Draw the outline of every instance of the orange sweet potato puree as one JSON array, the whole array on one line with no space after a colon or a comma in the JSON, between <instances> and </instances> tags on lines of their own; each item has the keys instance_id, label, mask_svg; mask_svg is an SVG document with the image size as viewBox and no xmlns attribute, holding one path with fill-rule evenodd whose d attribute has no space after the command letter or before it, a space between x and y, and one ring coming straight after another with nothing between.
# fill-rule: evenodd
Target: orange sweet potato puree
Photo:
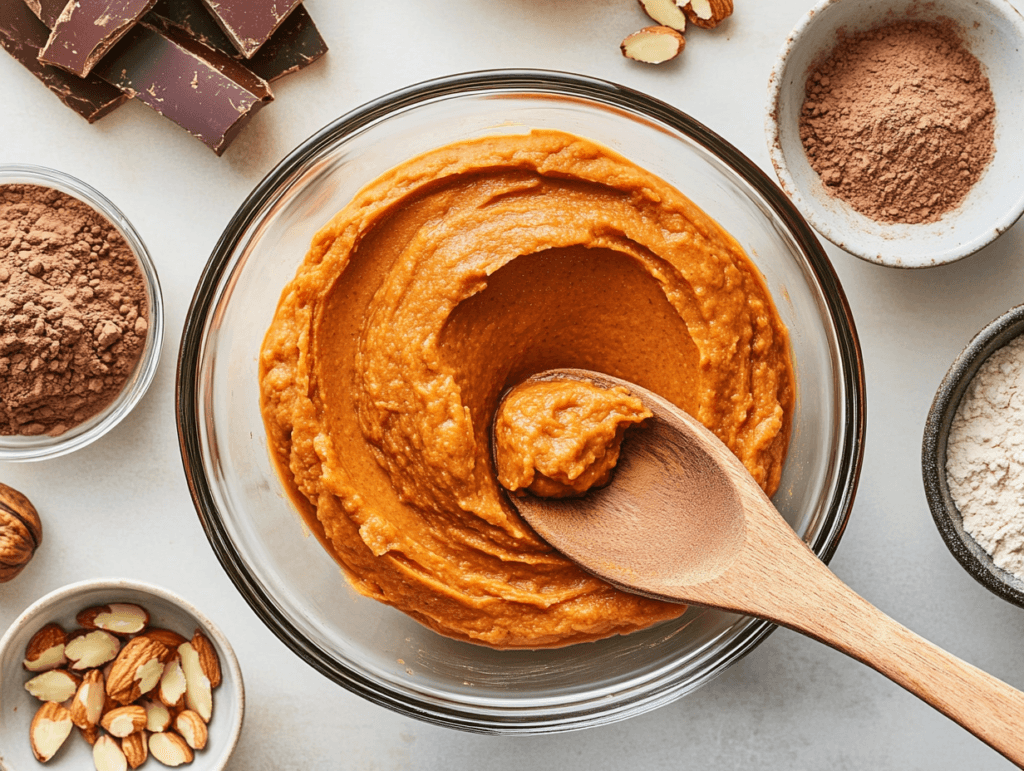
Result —
<instances>
[{"instance_id":1,"label":"orange sweet potato puree","mask_svg":"<svg viewBox=\"0 0 1024 771\"><path fill-rule=\"evenodd\" d=\"M778 485L788 441L794 394L788 337L761 276L736 241L678 191L651 173L592 141L553 130L475 139L436 149L402 164L371 183L315 235L309 253L284 291L260 353L261 407L273 458L293 497L357 591L402 610L443 635L500 648L555 647L633 631L680 614L684 608L621 592L579 569L537 537L502 497L491 460L490 426L500 395L508 387L543 369L573 367L601 371L651 389L697 417L731 448L769 495Z\"/></svg>"}]
</instances>

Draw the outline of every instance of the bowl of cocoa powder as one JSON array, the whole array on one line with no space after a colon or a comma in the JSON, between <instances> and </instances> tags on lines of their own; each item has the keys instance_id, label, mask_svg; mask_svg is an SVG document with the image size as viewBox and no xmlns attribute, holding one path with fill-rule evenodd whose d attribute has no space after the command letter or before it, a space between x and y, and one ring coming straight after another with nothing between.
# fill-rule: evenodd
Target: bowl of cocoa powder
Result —
<instances>
[{"instance_id":1,"label":"bowl of cocoa powder","mask_svg":"<svg viewBox=\"0 0 1024 771\"><path fill-rule=\"evenodd\" d=\"M1024 93L1024 18L1007 0L939 0L923 3L912 0L823 0L802 19L786 41L770 79L766 127L770 157L782 187L813 226L836 245L868 261L893 267L916 268L948 263L974 253L1006 231L1024 213Z\"/></svg>"},{"instance_id":2,"label":"bowl of cocoa powder","mask_svg":"<svg viewBox=\"0 0 1024 771\"><path fill-rule=\"evenodd\" d=\"M140 400L154 377L164 331L161 295L156 270L139 235L117 207L92 187L60 171L34 166L0 165L0 460L36 460L60 456L91 443L111 430Z\"/></svg>"}]
</instances>

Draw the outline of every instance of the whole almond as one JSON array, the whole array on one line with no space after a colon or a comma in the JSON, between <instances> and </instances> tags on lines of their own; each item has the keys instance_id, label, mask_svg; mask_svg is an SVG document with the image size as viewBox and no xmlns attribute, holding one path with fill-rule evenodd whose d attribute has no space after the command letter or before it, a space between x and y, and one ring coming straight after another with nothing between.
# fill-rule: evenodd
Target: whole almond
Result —
<instances>
[{"instance_id":1,"label":"whole almond","mask_svg":"<svg viewBox=\"0 0 1024 771\"><path fill-rule=\"evenodd\" d=\"M149 741L149 751L151 755L164 765L173 767L192 762L194 753L181 736L170 732L151 734Z\"/></svg>"},{"instance_id":2,"label":"whole almond","mask_svg":"<svg viewBox=\"0 0 1024 771\"><path fill-rule=\"evenodd\" d=\"M64 666L67 662L64 650L67 639L67 634L59 625L52 623L46 625L36 632L27 644L23 666L27 671L40 672Z\"/></svg>"},{"instance_id":3,"label":"whole almond","mask_svg":"<svg viewBox=\"0 0 1024 771\"><path fill-rule=\"evenodd\" d=\"M44 763L51 759L61 747L73 728L69 711L59 703L51 702L45 702L36 712L30 726L30 742L33 753L37 760Z\"/></svg>"},{"instance_id":4,"label":"whole almond","mask_svg":"<svg viewBox=\"0 0 1024 771\"><path fill-rule=\"evenodd\" d=\"M136 769L144 763L148 756L148 739L144 731L131 734L125 737L121 741L121 749L124 754L128 764L132 769Z\"/></svg>"},{"instance_id":5,"label":"whole almond","mask_svg":"<svg viewBox=\"0 0 1024 771\"><path fill-rule=\"evenodd\" d=\"M107 735L100 736L93 746L93 762L97 771L127 771L128 764L119 742Z\"/></svg>"},{"instance_id":6,"label":"whole almond","mask_svg":"<svg viewBox=\"0 0 1024 771\"><path fill-rule=\"evenodd\" d=\"M202 750L206 745L208 738L208 730L204 721L196 712L186 709L176 717L174 723L175 729L185 740L189 747L195 750Z\"/></svg>"},{"instance_id":7,"label":"whole almond","mask_svg":"<svg viewBox=\"0 0 1024 771\"><path fill-rule=\"evenodd\" d=\"M122 738L136 732L143 730L147 723L147 714L144 707L132 704L116 708L103 714L100 725L112 735L118 738Z\"/></svg>"},{"instance_id":8,"label":"whole almond","mask_svg":"<svg viewBox=\"0 0 1024 771\"><path fill-rule=\"evenodd\" d=\"M88 629L101 629L117 635L127 635L139 633L146 627L149 621L149 613L139 606L129 603L112 603L112 604L92 607L82 611L76 617L77 622L82 626Z\"/></svg>"},{"instance_id":9,"label":"whole almond","mask_svg":"<svg viewBox=\"0 0 1024 771\"><path fill-rule=\"evenodd\" d=\"M121 704L130 704L153 689L157 684L163 672L165 663L174 653L161 643L145 636L139 636L128 641L115 660L106 682L107 695Z\"/></svg>"}]
</instances>

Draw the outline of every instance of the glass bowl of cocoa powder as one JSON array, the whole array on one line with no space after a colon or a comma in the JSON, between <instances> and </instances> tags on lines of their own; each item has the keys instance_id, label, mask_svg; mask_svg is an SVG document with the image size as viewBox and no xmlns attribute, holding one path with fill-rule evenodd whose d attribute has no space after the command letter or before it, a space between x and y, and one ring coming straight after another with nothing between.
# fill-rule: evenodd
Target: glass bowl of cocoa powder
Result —
<instances>
[{"instance_id":1,"label":"glass bowl of cocoa powder","mask_svg":"<svg viewBox=\"0 0 1024 771\"><path fill-rule=\"evenodd\" d=\"M859 2L849 0L822 0L802 18L787 40L770 78L766 129L770 156L781 185L813 227L836 245L866 260L891 267L916 268L949 263L978 251L1012 226L1024 211L1024 189L1018 181L1024 161L1024 103L1024 18L1007 0Z\"/></svg>"},{"instance_id":2,"label":"glass bowl of cocoa powder","mask_svg":"<svg viewBox=\"0 0 1024 771\"><path fill-rule=\"evenodd\" d=\"M162 299L157 274L144 243L129 221L111 201L87 184L58 170L28 165L0 165L0 461L37 460L56 457L85 446L107 433L130 412L148 389L157 368L163 333Z\"/></svg>"}]
</instances>

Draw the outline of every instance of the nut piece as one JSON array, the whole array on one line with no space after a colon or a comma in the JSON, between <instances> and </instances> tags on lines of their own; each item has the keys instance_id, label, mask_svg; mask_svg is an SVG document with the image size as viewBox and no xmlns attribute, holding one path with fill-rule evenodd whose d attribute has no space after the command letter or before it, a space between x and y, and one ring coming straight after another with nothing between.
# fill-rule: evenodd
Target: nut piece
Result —
<instances>
[{"instance_id":1,"label":"nut piece","mask_svg":"<svg viewBox=\"0 0 1024 771\"><path fill-rule=\"evenodd\" d=\"M116 657L121 646L120 641L112 634L103 630L78 630L69 636L65 649L65 655L71 663L71 668L76 670L89 669L102 666Z\"/></svg>"},{"instance_id":2,"label":"nut piece","mask_svg":"<svg viewBox=\"0 0 1024 771\"><path fill-rule=\"evenodd\" d=\"M0 583L8 581L18 575L31 559L42 540L42 525L36 509L24 495L6 485L0 483Z\"/></svg>"},{"instance_id":3,"label":"nut piece","mask_svg":"<svg viewBox=\"0 0 1024 771\"><path fill-rule=\"evenodd\" d=\"M161 702L169 707L179 708L183 706L187 686L179 655L175 655L165 666L160 681L157 693Z\"/></svg>"},{"instance_id":4,"label":"nut piece","mask_svg":"<svg viewBox=\"0 0 1024 771\"><path fill-rule=\"evenodd\" d=\"M173 767L192 762L193 758L193 752L182 737L170 732L152 734L149 739L149 753L161 763L167 766Z\"/></svg>"},{"instance_id":5,"label":"nut piece","mask_svg":"<svg viewBox=\"0 0 1024 771\"><path fill-rule=\"evenodd\" d=\"M74 724L83 730L96 725L100 720L106 699L102 671L95 669L86 673L70 707L71 718Z\"/></svg>"},{"instance_id":6,"label":"nut piece","mask_svg":"<svg viewBox=\"0 0 1024 771\"><path fill-rule=\"evenodd\" d=\"M181 644L187 641L187 638L174 631L162 628L151 628L146 631L144 635L161 643L172 649L176 649Z\"/></svg>"},{"instance_id":7,"label":"nut piece","mask_svg":"<svg viewBox=\"0 0 1024 771\"><path fill-rule=\"evenodd\" d=\"M23 666L26 670L34 672L41 672L64 666L67 662L65 654L65 645L67 641L67 634L58 624L52 623L44 626L32 637L27 645Z\"/></svg>"},{"instance_id":8,"label":"nut piece","mask_svg":"<svg viewBox=\"0 0 1024 771\"><path fill-rule=\"evenodd\" d=\"M62 703L74 696L81 682L81 678L63 669L57 669L45 672L31 679L25 683L25 687L28 692L41 701Z\"/></svg>"},{"instance_id":9,"label":"nut piece","mask_svg":"<svg viewBox=\"0 0 1024 771\"><path fill-rule=\"evenodd\" d=\"M119 743L108 735L102 735L93 746L93 760L96 771L127 771L128 763Z\"/></svg>"},{"instance_id":10,"label":"nut piece","mask_svg":"<svg viewBox=\"0 0 1024 771\"><path fill-rule=\"evenodd\" d=\"M199 657L200 664L203 672L209 679L212 688L217 688L221 682L221 672L219 658L211 642L200 630L196 628L191 642Z\"/></svg>"},{"instance_id":11,"label":"nut piece","mask_svg":"<svg viewBox=\"0 0 1024 771\"><path fill-rule=\"evenodd\" d=\"M677 4L682 8L688 20L697 26L707 29L716 27L733 13L733 0L677 0Z\"/></svg>"},{"instance_id":12,"label":"nut piece","mask_svg":"<svg viewBox=\"0 0 1024 771\"><path fill-rule=\"evenodd\" d=\"M37 760L44 763L51 759L60 748L70 733L73 727L69 711L59 703L51 702L46 702L37 711L30 725L30 740L33 753Z\"/></svg>"},{"instance_id":13,"label":"nut piece","mask_svg":"<svg viewBox=\"0 0 1024 771\"><path fill-rule=\"evenodd\" d=\"M660 25L669 27L680 32L685 32L687 18L681 7L677 5L676 0L638 0L643 10L649 17Z\"/></svg>"},{"instance_id":14,"label":"nut piece","mask_svg":"<svg viewBox=\"0 0 1024 771\"><path fill-rule=\"evenodd\" d=\"M170 712L167 706L157 701L148 699L144 699L139 703L147 711L147 719L146 730L155 733L167 730L170 726L172 719Z\"/></svg>"},{"instance_id":15,"label":"nut piece","mask_svg":"<svg viewBox=\"0 0 1024 771\"><path fill-rule=\"evenodd\" d=\"M154 688L162 675L165 663L174 653L161 643L144 636L130 639L116 658L106 681L107 694L113 699L121 704L130 704Z\"/></svg>"},{"instance_id":16,"label":"nut piece","mask_svg":"<svg viewBox=\"0 0 1024 771\"><path fill-rule=\"evenodd\" d=\"M212 715L212 685L210 679L203 669L199 653L192 642L186 642L178 648L186 683L185 703L188 708L198 713L208 723Z\"/></svg>"},{"instance_id":17,"label":"nut piece","mask_svg":"<svg viewBox=\"0 0 1024 771\"><path fill-rule=\"evenodd\" d=\"M174 727L190 747L195 750L202 750L206 745L208 737L208 730L206 724L196 712L186 709L177 716L174 723Z\"/></svg>"},{"instance_id":18,"label":"nut piece","mask_svg":"<svg viewBox=\"0 0 1024 771\"><path fill-rule=\"evenodd\" d=\"M80 625L89 629L99 629L123 636L141 632L149 622L149 614L138 605L126 603L115 603L107 605L94 607L84 610L77 615L76 619Z\"/></svg>"},{"instance_id":19,"label":"nut piece","mask_svg":"<svg viewBox=\"0 0 1024 771\"><path fill-rule=\"evenodd\" d=\"M100 728L98 724L97 725L93 725L86 728L79 728L79 731L87 743L94 746L100 735Z\"/></svg>"},{"instance_id":20,"label":"nut piece","mask_svg":"<svg viewBox=\"0 0 1024 771\"><path fill-rule=\"evenodd\" d=\"M134 704L116 708L102 715L101 726L112 735L118 738L122 738L145 728L147 721L147 713L144 707Z\"/></svg>"},{"instance_id":21,"label":"nut piece","mask_svg":"<svg viewBox=\"0 0 1024 771\"><path fill-rule=\"evenodd\" d=\"M679 32L667 26L650 26L633 33L625 38L620 46L623 55L627 58L646 63L657 64L673 59L681 53L685 45L685 40Z\"/></svg>"},{"instance_id":22,"label":"nut piece","mask_svg":"<svg viewBox=\"0 0 1024 771\"><path fill-rule=\"evenodd\" d=\"M131 734L121 740L121 749L126 759L128 764L132 769L136 769L144 763L148 756L148 740L144 731Z\"/></svg>"}]
</instances>

